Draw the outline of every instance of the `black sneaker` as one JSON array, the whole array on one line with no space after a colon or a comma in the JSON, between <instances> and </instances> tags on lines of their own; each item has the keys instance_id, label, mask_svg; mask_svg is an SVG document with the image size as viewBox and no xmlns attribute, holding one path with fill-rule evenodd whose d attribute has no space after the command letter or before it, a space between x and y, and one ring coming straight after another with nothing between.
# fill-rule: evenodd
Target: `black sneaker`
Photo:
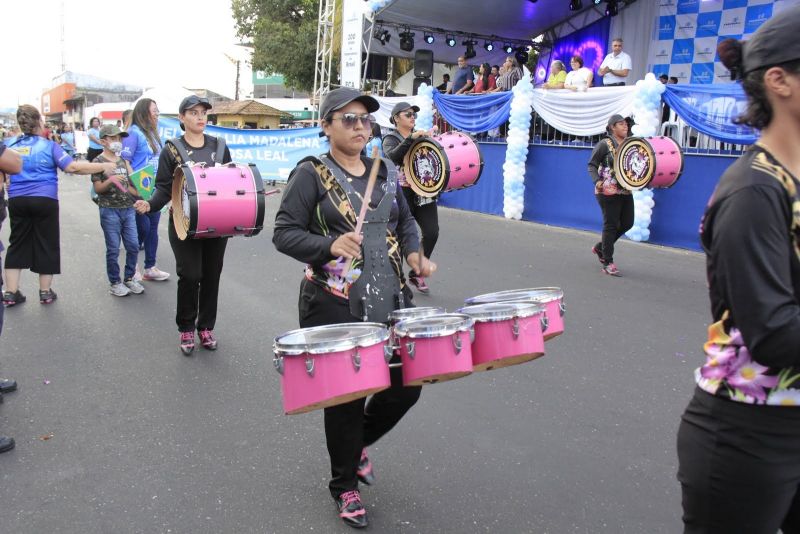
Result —
<instances>
[{"instance_id":1,"label":"black sneaker","mask_svg":"<svg viewBox=\"0 0 800 534\"><path fill-rule=\"evenodd\" d=\"M5 306L9 307L26 302L26 298L19 289L14 292L4 292L3 294L2 301Z\"/></svg>"},{"instance_id":2,"label":"black sneaker","mask_svg":"<svg viewBox=\"0 0 800 534\"><path fill-rule=\"evenodd\" d=\"M367 513L361 501L359 490L354 490L340 494L339 497L334 499L341 519L347 525L354 528L364 528L368 526L368 522Z\"/></svg>"},{"instance_id":3,"label":"black sneaker","mask_svg":"<svg viewBox=\"0 0 800 534\"><path fill-rule=\"evenodd\" d=\"M366 448L363 448L357 470L357 476L359 481L367 485L372 485L375 481L375 477L372 465L368 457Z\"/></svg>"},{"instance_id":4,"label":"black sneaker","mask_svg":"<svg viewBox=\"0 0 800 534\"><path fill-rule=\"evenodd\" d=\"M605 261L602 252L602 244L598 242L597 244L592 247L592 253L593 253L597 256L600 263L604 265L605 265Z\"/></svg>"},{"instance_id":5,"label":"black sneaker","mask_svg":"<svg viewBox=\"0 0 800 534\"><path fill-rule=\"evenodd\" d=\"M50 304L54 302L57 298L57 294L51 289L44 291L39 290L40 304Z\"/></svg>"}]
</instances>

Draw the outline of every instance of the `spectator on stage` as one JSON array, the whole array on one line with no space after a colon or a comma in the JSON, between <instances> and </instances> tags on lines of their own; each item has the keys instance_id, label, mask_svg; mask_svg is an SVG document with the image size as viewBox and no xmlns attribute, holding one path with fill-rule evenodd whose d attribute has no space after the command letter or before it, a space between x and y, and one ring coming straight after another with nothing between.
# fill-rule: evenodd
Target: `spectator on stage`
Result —
<instances>
[{"instance_id":1,"label":"spectator on stage","mask_svg":"<svg viewBox=\"0 0 800 534\"><path fill-rule=\"evenodd\" d=\"M612 42L612 53L607 55L601 64L597 74L603 77L603 82L604 86L624 86L626 83L626 79L632 68L632 61L630 56L623 51L623 42L622 38L615 38Z\"/></svg>"},{"instance_id":2,"label":"spectator on stage","mask_svg":"<svg viewBox=\"0 0 800 534\"><path fill-rule=\"evenodd\" d=\"M679 82L677 77L673 76L669 78L668 84L678 84Z\"/></svg>"},{"instance_id":3,"label":"spectator on stage","mask_svg":"<svg viewBox=\"0 0 800 534\"><path fill-rule=\"evenodd\" d=\"M439 92L446 93L451 87L451 83L450 76L448 73L444 73L442 78L443 80L442 84L438 85L436 88Z\"/></svg>"},{"instance_id":4,"label":"spectator on stage","mask_svg":"<svg viewBox=\"0 0 800 534\"><path fill-rule=\"evenodd\" d=\"M479 69L479 76L472 92L474 94L483 94L488 92L491 90L496 88L496 80L491 75L491 68L489 63L482 63Z\"/></svg>"},{"instance_id":5,"label":"spectator on stage","mask_svg":"<svg viewBox=\"0 0 800 534\"><path fill-rule=\"evenodd\" d=\"M591 70L584 66L584 61L580 55L575 55L570 60L571 71L566 76L564 88L574 91L585 91L590 87L592 87L593 79L593 73Z\"/></svg>"},{"instance_id":6,"label":"spectator on stage","mask_svg":"<svg viewBox=\"0 0 800 534\"><path fill-rule=\"evenodd\" d=\"M508 56L505 61L501 70L505 71L498 77L497 84L498 90L503 91L511 91L516 83L522 78L523 72L516 58L512 56Z\"/></svg>"},{"instance_id":7,"label":"spectator on stage","mask_svg":"<svg viewBox=\"0 0 800 534\"><path fill-rule=\"evenodd\" d=\"M550 74L546 81L542 86L543 89L563 89L567 75L565 67L562 61L558 60L554 60L551 65Z\"/></svg>"},{"instance_id":8,"label":"spectator on stage","mask_svg":"<svg viewBox=\"0 0 800 534\"><path fill-rule=\"evenodd\" d=\"M667 74L661 74L658 79L659 79L660 82L665 85L668 83L669 78Z\"/></svg>"},{"instance_id":9,"label":"spectator on stage","mask_svg":"<svg viewBox=\"0 0 800 534\"><path fill-rule=\"evenodd\" d=\"M454 80L451 87L447 92L451 94L463 94L471 91L474 85L474 76L472 68L467 65L466 60L464 56L458 56L458 68L456 72Z\"/></svg>"}]
</instances>

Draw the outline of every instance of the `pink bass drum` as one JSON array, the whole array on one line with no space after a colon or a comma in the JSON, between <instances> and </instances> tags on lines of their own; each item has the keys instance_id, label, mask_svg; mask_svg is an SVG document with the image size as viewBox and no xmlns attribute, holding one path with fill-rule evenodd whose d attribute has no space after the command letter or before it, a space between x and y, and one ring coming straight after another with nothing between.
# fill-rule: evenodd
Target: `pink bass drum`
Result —
<instances>
[{"instance_id":1,"label":"pink bass drum","mask_svg":"<svg viewBox=\"0 0 800 534\"><path fill-rule=\"evenodd\" d=\"M204 165L182 165L175 170L172 193L173 213L173 223L179 239L220 237L237 235L255 236L262 230L265 213L265 198L264 185L257 167L253 164L243 165L231 163L222 166L208 167Z\"/></svg>"},{"instance_id":2,"label":"pink bass drum","mask_svg":"<svg viewBox=\"0 0 800 534\"><path fill-rule=\"evenodd\" d=\"M441 314L403 320L394 325L394 334L401 355L404 386L415 386L456 379L470 374L473 368L471 346L474 321L471 317L461 314Z\"/></svg>"},{"instance_id":3,"label":"pink bass drum","mask_svg":"<svg viewBox=\"0 0 800 534\"><path fill-rule=\"evenodd\" d=\"M482 172L484 162L478 146L471 137L460 132L451 131L437 136L420 138L411 146L404 159L405 179L414 192L423 197L435 197L443 191L452 191L476 185Z\"/></svg>"},{"instance_id":4,"label":"pink bass drum","mask_svg":"<svg viewBox=\"0 0 800 534\"><path fill-rule=\"evenodd\" d=\"M275 338L273 346L274 356L273 363L281 378L285 414L293 415L344 403L373 394L388 388L391 384L388 363L393 353L388 345L389 329L380 323L345 323L294 330Z\"/></svg>"},{"instance_id":5,"label":"pink bass drum","mask_svg":"<svg viewBox=\"0 0 800 534\"><path fill-rule=\"evenodd\" d=\"M563 299L564 295L563 291L557 287L543 287L539 288L523 289L503 291L481 295L467 299L465 303L469 305L497 302L522 301L532 302L544 305L546 325L544 336L545 342L563 333L564 329L564 323L563 318L565 311Z\"/></svg>"},{"instance_id":6,"label":"pink bass drum","mask_svg":"<svg viewBox=\"0 0 800 534\"><path fill-rule=\"evenodd\" d=\"M533 360L545 354L545 347L543 333L546 327L543 305L532 302L520 301L516 302L501 302L473 305L462 308L457 311L475 319L475 337L472 347L473 367L474 371L482 371L514 365Z\"/></svg>"},{"instance_id":7,"label":"pink bass drum","mask_svg":"<svg viewBox=\"0 0 800 534\"><path fill-rule=\"evenodd\" d=\"M670 188L676 183L682 172L684 163L682 150L671 137L658 136L660 137L632 137L625 140L618 146L614 161L614 169L617 182L623 187L631 191L641 190L645 187L658 188Z\"/></svg>"}]
</instances>

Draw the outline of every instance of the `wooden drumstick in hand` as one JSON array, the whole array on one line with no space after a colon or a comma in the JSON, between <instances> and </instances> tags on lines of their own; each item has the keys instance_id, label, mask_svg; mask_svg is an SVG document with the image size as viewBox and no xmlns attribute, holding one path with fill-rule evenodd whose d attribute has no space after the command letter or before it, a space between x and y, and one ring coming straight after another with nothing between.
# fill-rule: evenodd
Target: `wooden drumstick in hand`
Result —
<instances>
[{"instance_id":1,"label":"wooden drumstick in hand","mask_svg":"<svg viewBox=\"0 0 800 534\"><path fill-rule=\"evenodd\" d=\"M380 160L377 146L373 146L371 157L373 158L373 164L368 179L367 186L363 198L360 212L358 216L355 231L356 236L360 234L366 214L368 206L371 200L372 194L380 166ZM346 263L343 269L341 275L344 279L349 271L350 263Z\"/></svg>"}]
</instances>

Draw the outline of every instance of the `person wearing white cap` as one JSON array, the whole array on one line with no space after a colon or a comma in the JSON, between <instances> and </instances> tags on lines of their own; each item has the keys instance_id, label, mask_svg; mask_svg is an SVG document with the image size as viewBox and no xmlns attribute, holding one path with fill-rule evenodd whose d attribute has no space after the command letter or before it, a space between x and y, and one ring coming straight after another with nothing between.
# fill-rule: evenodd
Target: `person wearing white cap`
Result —
<instances>
[{"instance_id":1,"label":"person wearing white cap","mask_svg":"<svg viewBox=\"0 0 800 534\"><path fill-rule=\"evenodd\" d=\"M708 533L791 534L800 532L800 210L800 150L800 38L800 6L782 12L764 23L749 41L724 40L718 47L719 56L734 80L740 78L749 103L738 122L760 130L760 138L723 174L709 202L701 224L701 241L706 253L706 266L712 317L704 347L705 361L695 372L696 390L682 417L677 438L684 529L685 533Z\"/></svg>"}]
</instances>

